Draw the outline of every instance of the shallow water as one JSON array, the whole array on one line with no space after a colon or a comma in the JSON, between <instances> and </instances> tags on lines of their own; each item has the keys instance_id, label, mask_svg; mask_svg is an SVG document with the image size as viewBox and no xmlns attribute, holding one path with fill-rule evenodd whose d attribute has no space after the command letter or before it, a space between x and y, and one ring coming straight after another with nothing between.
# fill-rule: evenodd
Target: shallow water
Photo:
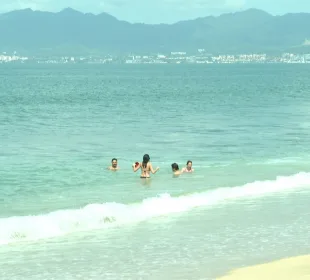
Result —
<instances>
[{"instance_id":1,"label":"shallow water","mask_svg":"<svg viewBox=\"0 0 310 280\"><path fill-rule=\"evenodd\" d=\"M0 279L103 279L143 279L210 279L234 267L301 253L309 249L309 213L308 206L310 186L309 161L310 120L308 91L310 82L307 65L295 65L129 66L62 65L50 66L25 65L21 66L1 65L0 102L1 106L0 157L0 263L8 262L0 271ZM159 166L160 170L146 185L139 178L139 173L131 172L131 163L142 159L143 153L149 153L154 166ZM177 161L182 168L188 159L192 159L195 172L176 179L171 176L170 164ZM118 157L121 170L115 173L105 170L113 157Z\"/></svg>"}]
</instances>

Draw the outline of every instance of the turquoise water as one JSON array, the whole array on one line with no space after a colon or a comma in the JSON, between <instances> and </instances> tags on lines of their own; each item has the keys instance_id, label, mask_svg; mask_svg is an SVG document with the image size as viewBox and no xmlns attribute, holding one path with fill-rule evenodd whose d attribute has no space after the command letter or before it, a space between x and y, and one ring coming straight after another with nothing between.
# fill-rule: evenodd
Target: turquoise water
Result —
<instances>
[{"instance_id":1,"label":"turquoise water","mask_svg":"<svg viewBox=\"0 0 310 280\"><path fill-rule=\"evenodd\" d=\"M310 241L310 163L310 96L309 65L213 65L209 66L155 65L150 66L42 65L7 65L0 67L0 124L0 264L0 279L104 279L213 279L233 268L302 253L309 253ZM144 153L149 153L154 167L159 166L160 170L147 184L131 168L132 162L141 161ZM194 173L172 178L170 164L177 161L182 168L189 159L193 161ZM119 159L120 172L108 172L106 168L114 156Z\"/></svg>"}]
</instances>

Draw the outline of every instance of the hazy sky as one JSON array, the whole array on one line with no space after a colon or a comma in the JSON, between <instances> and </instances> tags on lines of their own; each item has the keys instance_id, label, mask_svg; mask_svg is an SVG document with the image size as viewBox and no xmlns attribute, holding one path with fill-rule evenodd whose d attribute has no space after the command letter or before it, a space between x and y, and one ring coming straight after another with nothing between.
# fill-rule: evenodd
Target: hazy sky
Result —
<instances>
[{"instance_id":1,"label":"hazy sky","mask_svg":"<svg viewBox=\"0 0 310 280\"><path fill-rule=\"evenodd\" d=\"M31 8L35 10L54 11L59 11L64 8L69 7L76 9L83 12L91 12L97 14L101 12L106 12L115 16L119 19L126 20L132 22L161 23L162 22L171 23L181 20L188 19L210 15L218 15L223 13L243 10L249 8L255 8L262 9L274 15L284 14L290 12L310 12L310 0L1 0L0 11L4 12L18 9Z\"/></svg>"}]
</instances>

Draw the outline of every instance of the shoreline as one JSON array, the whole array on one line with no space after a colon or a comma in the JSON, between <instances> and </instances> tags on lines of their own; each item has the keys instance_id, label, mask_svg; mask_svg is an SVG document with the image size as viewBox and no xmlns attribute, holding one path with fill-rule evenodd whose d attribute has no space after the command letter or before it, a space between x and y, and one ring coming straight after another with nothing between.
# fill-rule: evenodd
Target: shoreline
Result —
<instances>
[{"instance_id":1,"label":"shoreline","mask_svg":"<svg viewBox=\"0 0 310 280\"><path fill-rule=\"evenodd\" d=\"M284 280L310 280L310 255L302 255L300 256L292 257L278 260L262 264L255 265L237 269L231 271L227 274L223 276L216 278L216 280L249 280L247 279L256 280L262 280L260 279L269 280L279 279Z\"/></svg>"}]
</instances>

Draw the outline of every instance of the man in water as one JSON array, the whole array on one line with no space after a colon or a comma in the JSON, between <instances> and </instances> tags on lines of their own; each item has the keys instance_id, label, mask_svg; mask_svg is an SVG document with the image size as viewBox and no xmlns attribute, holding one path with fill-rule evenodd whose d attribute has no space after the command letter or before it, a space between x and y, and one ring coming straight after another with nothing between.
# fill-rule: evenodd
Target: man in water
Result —
<instances>
[{"instance_id":1,"label":"man in water","mask_svg":"<svg viewBox=\"0 0 310 280\"><path fill-rule=\"evenodd\" d=\"M179 170L179 167L177 163L173 163L172 165L171 163L172 171L174 176L178 176L182 174L182 171Z\"/></svg>"},{"instance_id":2,"label":"man in water","mask_svg":"<svg viewBox=\"0 0 310 280\"><path fill-rule=\"evenodd\" d=\"M113 158L111 162L113 164L107 168L109 169L107 170L115 171L119 170L118 163L117 159L115 158Z\"/></svg>"},{"instance_id":3,"label":"man in water","mask_svg":"<svg viewBox=\"0 0 310 280\"><path fill-rule=\"evenodd\" d=\"M183 172L186 173L190 173L194 172L194 169L192 167L192 161L190 160L188 160L186 165L187 166L182 169L182 174Z\"/></svg>"}]
</instances>

